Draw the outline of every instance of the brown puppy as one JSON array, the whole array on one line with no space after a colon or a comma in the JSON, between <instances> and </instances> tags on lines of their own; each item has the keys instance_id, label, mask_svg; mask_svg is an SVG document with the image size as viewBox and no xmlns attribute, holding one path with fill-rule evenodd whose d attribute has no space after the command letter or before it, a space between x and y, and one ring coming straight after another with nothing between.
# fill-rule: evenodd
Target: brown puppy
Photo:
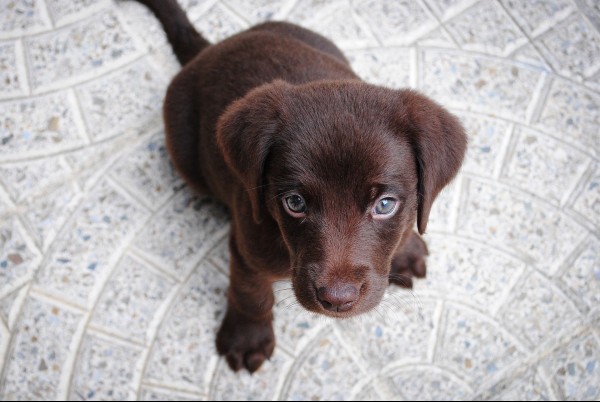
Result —
<instances>
[{"instance_id":1,"label":"brown puppy","mask_svg":"<svg viewBox=\"0 0 600 402\"><path fill-rule=\"evenodd\" d=\"M462 162L467 141L460 123L442 107L415 91L388 89L364 83L354 73L342 53L330 41L308 30L286 23L264 23L212 46L195 31L175 0L142 0L159 18L183 68L170 85L163 108L168 148L176 168L196 190L222 200L231 210L232 228L230 239L231 275L227 312L217 337L217 348L234 370L245 368L252 372L271 356L275 344L272 326L273 281L290 277L297 300L309 310L334 317L346 317L366 312L379 304L389 281L411 287L411 276L424 277L427 247L413 229L415 222L421 234L425 231L432 203L442 188L454 177Z\"/></svg>"}]
</instances>

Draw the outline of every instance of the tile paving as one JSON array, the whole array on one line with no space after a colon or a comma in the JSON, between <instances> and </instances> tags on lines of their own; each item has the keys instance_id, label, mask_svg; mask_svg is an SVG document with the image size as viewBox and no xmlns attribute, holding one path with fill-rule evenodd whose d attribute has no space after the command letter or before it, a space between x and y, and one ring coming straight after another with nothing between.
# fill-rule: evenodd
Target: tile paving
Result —
<instances>
[{"instance_id":1,"label":"tile paving","mask_svg":"<svg viewBox=\"0 0 600 402\"><path fill-rule=\"evenodd\" d=\"M464 399L600 400L600 7L596 0L420 0L416 1L292 0L181 0L198 29L213 42L266 19L286 19L326 34L343 48L359 74L369 82L395 87L416 87L456 112L467 128L470 142L466 163L455 182L438 198L427 237L431 251L428 279L417 282L412 292L391 288L376 313L340 323L307 313L295 304L286 284L278 284L275 328L278 342L274 357L255 376L231 373L214 349L214 336L224 312L228 261L226 212L216 202L193 195L177 176L166 156L160 110L166 86L179 68L158 24L145 8L133 2L105 0L0 0L0 211L0 400L26 399L123 400L271 399L452 400Z\"/></svg>"}]
</instances>

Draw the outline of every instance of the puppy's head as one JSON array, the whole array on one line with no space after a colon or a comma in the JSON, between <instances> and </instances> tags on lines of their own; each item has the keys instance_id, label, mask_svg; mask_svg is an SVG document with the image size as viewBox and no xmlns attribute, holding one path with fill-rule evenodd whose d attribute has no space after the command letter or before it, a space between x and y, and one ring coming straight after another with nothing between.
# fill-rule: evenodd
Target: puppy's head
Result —
<instances>
[{"instance_id":1,"label":"puppy's head","mask_svg":"<svg viewBox=\"0 0 600 402\"><path fill-rule=\"evenodd\" d=\"M231 105L218 122L217 140L228 164L246 188L256 224L265 219L274 219L290 256L292 282L297 299L307 309L337 318L366 312L378 304L386 290L393 253L410 234L416 221L420 234L425 231L431 206L438 193L458 171L465 152L466 137L460 123L443 108L420 94L410 90L396 91L358 82L320 82L297 86L278 81L251 91L247 96Z\"/></svg>"}]
</instances>

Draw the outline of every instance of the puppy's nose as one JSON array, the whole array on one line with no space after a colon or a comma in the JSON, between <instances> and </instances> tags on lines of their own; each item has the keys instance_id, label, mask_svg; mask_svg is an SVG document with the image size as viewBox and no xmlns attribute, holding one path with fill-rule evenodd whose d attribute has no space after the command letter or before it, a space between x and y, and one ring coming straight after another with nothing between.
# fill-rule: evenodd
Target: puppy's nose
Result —
<instances>
[{"instance_id":1,"label":"puppy's nose","mask_svg":"<svg viewBox=\"0 0 600 402\"><path fill-rule=\"evenodd\" d=\"M342 286L320 287L317 291L317 297L323 307L327 310L335 312L344 312L350 310L359 297L359 291L354 285L340 285Z\"/></svg>"}]
</instances>

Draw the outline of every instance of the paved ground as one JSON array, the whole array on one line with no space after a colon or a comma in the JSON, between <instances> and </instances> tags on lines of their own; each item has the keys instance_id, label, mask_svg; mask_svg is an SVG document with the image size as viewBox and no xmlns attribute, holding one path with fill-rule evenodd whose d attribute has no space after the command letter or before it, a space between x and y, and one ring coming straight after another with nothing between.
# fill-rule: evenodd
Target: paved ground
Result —
<instances>
[{"instance_id":1,"label":"paved ground","mask_svg":"<svg viewBox=\"0 0 600 402\"><path fill-rule=\"evenodd\" d=\"M382 399L600 399L600 5L597 0L504 0L334 1L312 0L185 0L192 21L213 41L265 19L288 19L332 37L347 53L364 79L394 87L411 86L423 90L458 114L470 131L470 152L461 175L437 202L427 238L431 252L429 277L412 292L392 290L376 313L357 320L336 323L305 313L282 291L276 313L278 344L274 357L257 375L232 374L217 357L212 343L224 308L227 279L227 218L219 204L194 197L175 175L165 156L160 108L166 85L178 68L157 22L138 4L98 0L0 0L0 391L0 399Z\"/></svg>"}]
</instances>

